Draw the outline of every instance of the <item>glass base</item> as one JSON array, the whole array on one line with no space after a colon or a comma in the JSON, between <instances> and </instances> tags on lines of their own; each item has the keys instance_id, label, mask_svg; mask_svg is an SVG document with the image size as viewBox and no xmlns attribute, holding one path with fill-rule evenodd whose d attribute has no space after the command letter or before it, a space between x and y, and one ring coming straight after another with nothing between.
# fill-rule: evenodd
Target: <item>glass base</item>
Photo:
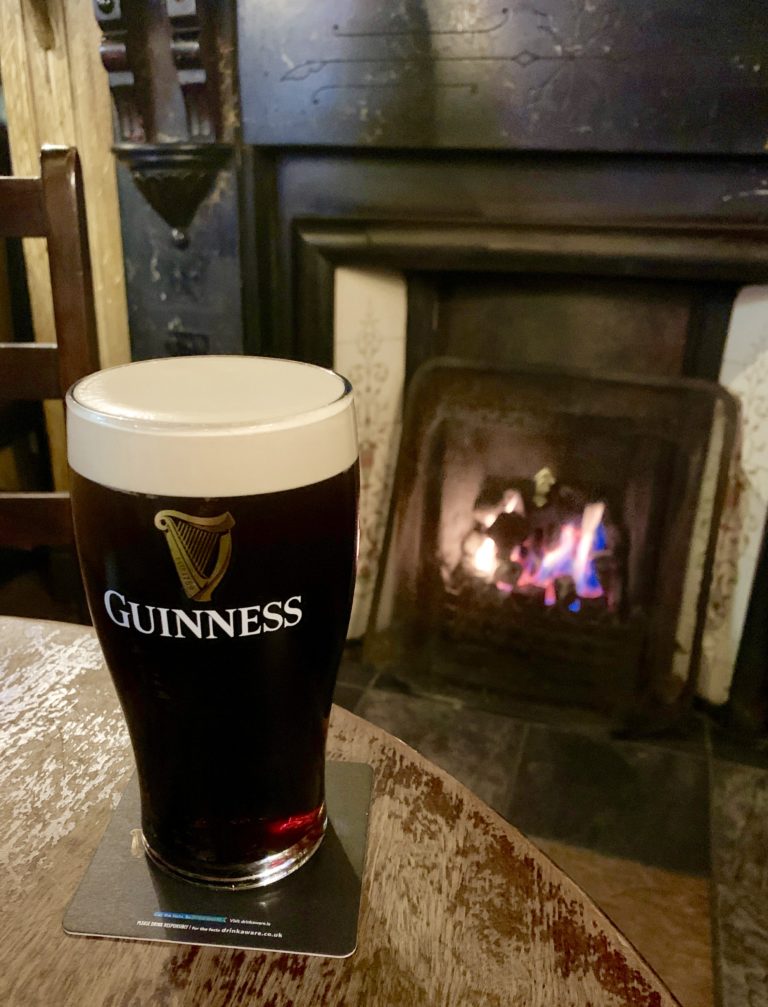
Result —
<instances>
[{"instance_id":1,"label":"glass base","mask_svg":"<svg viewBox=\"0 0 768 1007\"><path fill-rule=\"evenodd\" d=\"M219 889L241 889L263 887L274 883L291 874L307 862L319 847L324 837L327 823L327 817L324 808L317 824L301 840L285 850L268 856L260 860L241 865L234 865L220 872L200 873L176 866L168 862L151 847L142 833L142 840L145 851L151 861L166 872L196 884Z\"/></svg>"}]
</instances>

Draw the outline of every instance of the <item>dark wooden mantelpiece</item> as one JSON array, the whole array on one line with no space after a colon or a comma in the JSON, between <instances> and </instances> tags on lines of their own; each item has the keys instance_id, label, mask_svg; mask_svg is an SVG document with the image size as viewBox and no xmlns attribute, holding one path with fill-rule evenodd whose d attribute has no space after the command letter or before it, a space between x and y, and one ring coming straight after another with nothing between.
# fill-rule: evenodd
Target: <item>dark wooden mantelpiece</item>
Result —
<instances>
[{"instance_id":1,"label":"dark wooden mantelpiece","mask_svg":"<svg viewBox=\"0 0 768 1007\"><path fill-rule=\"evenodd\" d=\"M768 7L760 0L475 0L470 4L452 0L296 0L289 4L265 0L238 0L239 44L244 136L254 144L457 149L623 151L679 153L759 153L765 149L768 115L768 63L763 42L768 31Z\"/></svg>"}]
</instances>

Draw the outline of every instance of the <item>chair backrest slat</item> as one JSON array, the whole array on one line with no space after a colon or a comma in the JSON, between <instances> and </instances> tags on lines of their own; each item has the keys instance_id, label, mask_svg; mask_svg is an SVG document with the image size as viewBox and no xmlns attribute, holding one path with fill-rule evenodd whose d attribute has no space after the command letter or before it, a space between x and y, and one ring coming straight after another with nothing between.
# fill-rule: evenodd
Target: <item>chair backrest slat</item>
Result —
<instances>
[{"instance_id":1,"label":"chair backrest slat","mask_svg":"<svg viewBox=\"0 0 768 1007\"><path fill-rule=\"evenodd\" d=\"M77 152L72 148L44 147L41 160L41 178L46 216L49 223L47 237L55 322L58 336L60 380L62 395L77 379L98 369L98 351L96 321L92 290L92 278L84 200Z\"/></svg>"},{"instance_id":2,"label":"chair backrest slat","mask_svg":"<svg viewBox=\"0 0 768 1007\"><path fill-rule=\"evenodd\" d=\"M81 175L76 151L72 148L43 147L40 178L0 178L0 237L46 237L57 343L0 343L0 404L17 401L62 398L71 383L99 368L91 270ZM19 548L72 545L74 538L68 493L13 493L0 493L0 546Z\"/></svg>"}]
</instances>

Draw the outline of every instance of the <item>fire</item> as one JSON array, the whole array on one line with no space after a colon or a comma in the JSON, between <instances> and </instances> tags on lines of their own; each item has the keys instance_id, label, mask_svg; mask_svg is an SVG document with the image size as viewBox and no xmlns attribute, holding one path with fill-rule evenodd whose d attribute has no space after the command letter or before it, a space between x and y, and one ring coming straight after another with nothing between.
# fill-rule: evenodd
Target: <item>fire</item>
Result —
<instances>
[{"instance_id":1,"label":"fire","mask_svg":"<svg viewBox=\"0 0 768 1007\"><path fill-rule=\"evenodd\" d=\"M567 607L574 612L580 611L582 599L600 598L604 593L594 563L595 554L606 548L606 536L604 524L605 504L600 502L586 505L581 516L560 526L557 538L546 546L535 546L532 535L509 551L507 569L511 572L496 582L496 587L505 594L531 587L543 588L545 605L553 606L563 594ZM492 578L505 556L500 556L494 540L486 535L472 557L473 566L479 574L488 579Z\"/></svg>"},{"instance_id":2,"label":"fire","mask_svg":"<svg viewBox=\"0 0 768 1007\"><path fill-rule=\"evenodd\" d=\"M498 564L497 548L493 538L486 537L477 549L473 557L473 564L478 573L487 577L491 578L495 572Z\"/></svg>"},{"instance_id":3,"label":"fire","mask_svg":"<svg viewBox=\"0 0 768 1007\"><path fill-rule=\"evenodd\" d=\"M579 541L577 528L572 524L566 524L561 527L559 542L552 548L544 553L537 571L533 565L531 573L534 578L532 582L546 587L548 583L553 583L554 577L571 574L574 566L574 554L578 552Z\"/></svg>"},{"instance_id":4,"label":"fire","mask_svg":"<svg viewBox=\"0 0 768 1007\"><path fill-rule=\"evenodd\" d=\"M524 515L526 511L524 502L521 494L517 491L506 491L503 509L504 513L512 513L516 512Z\"/></svg>"},{"instance_id":5,"label":"fire","mask_svg":"<svg viewBox=\"0 0 768 1007\"><path fill-rule=\"evenodd\" d=\"M586 506L583 513L579 538L573 564L573 572L578 594L583 597L599 597L603 592L591 561L595 550L605 548L605 535L602 521L605 510L605 503L591 503Z\"/></svg>"}]
</instances>

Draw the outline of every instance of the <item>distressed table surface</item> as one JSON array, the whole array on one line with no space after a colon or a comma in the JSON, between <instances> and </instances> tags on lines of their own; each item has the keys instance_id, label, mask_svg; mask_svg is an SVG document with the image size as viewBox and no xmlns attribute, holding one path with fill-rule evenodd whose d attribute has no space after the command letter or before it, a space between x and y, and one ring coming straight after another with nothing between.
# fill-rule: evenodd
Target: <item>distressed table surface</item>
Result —
<instances>
[{"instance_id":1,"label":"distressed table surface","mask_svg":"<svg viewBox=\"0 0 768 1007\"><path fill-rule=\"evenodd\" d=\"M221 1005L390 1007L394 1005L452 1007L645 1005L663 1007L677 1002L620 933L558 868L465 788L396 739L342 709L334 708L329 743L330 757L372 763L376 777L357 953L346 961L178 945L66 937L60 920L132 771L132 758L119 707L92 631L75 626L0 617L0 893L0 1003L12 1007L63 1005L111 1007L217 1007Z\"/></svg>"}]
</instances>

